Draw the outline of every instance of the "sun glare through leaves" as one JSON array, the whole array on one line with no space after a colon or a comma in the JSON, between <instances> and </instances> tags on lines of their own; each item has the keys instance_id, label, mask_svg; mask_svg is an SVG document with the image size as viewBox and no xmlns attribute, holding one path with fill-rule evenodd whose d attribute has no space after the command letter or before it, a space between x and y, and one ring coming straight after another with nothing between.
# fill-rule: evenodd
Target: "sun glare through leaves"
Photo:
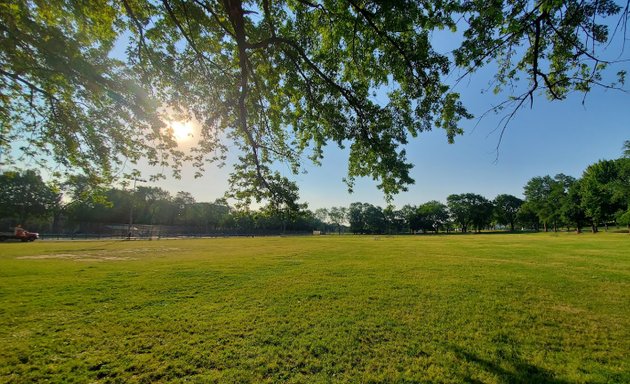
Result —
<instances>
[{"instance_id":1,"label":"sun glare through leaves","mask_svg":"<svg viewBox=\"0 0 630 384\"><path fill-rule=\"evenodd\" d=\"M175 121L170 124L170 128L172 132L173 137L179 142L190 140L193 136L193 126L191 122L181 122Z\"/></svg>"}]
</instances>

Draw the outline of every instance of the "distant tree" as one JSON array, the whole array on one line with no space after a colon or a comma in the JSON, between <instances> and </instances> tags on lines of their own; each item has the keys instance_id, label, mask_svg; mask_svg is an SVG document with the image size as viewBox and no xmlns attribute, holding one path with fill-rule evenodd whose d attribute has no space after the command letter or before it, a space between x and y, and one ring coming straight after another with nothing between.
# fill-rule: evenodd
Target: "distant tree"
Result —
<instances>
[{"instance_id":1,"label":"distant tree","mask_svg":"<svg viewBox=\"0 0 630 384\"><path fill-rule=\"evenodd\" d=\"M613 199L618 203L619 208L616 214L616 220L618 224L624 225L628 226L628 231L630 234L630 156L626 156L616 161L618 168L618 175L617 179L613 184ZM628 150L630 151L630 141L627 141Z\"/></svg>"},{"instance_id":2,"label":"distant tree","mask_svg":"<svg viewBox=\"0 0 630 384\"><path fill-rule=\"evenodd\" d=\"M537 231L539 230L540 220L536 212L532 206L531 202L525 201L521 206L517 214L516 222L523 227Z\"/></svg>"},{"instance_id":3,"label":"distant tree","mask_svg":"<svg viewBox=\"0 0 630 384\"><path fill-rule=\"evenodd\" d=\"M81 224L96 223L127 223L129 219L129 214L132 202L132 196L130 191L113 188L103 192L103 198L96 201L86 200L72 205L68 211L70 222Z\"/></svg>"},{"instance_id":4,"label":"distant tree","mask_svg":"<svg viewBox=\"0 0 630 384\"><path fill-rule=\"evenodd\" d=\"M509 225L511 233L514 232L518 212L524 201L515 196L507 194L499 194L494 200L494 216L497 222L502 225Z\"/></svg>"},{"instance_id":5,"label":"distant tree","mask_svg":"<svg viewBox=\"0 0 630 384\"><path fill-rule=\"evenodd\" d=\"M387 223L382 208L373 205L368 203L363 203L357 202L351 204L348 210L348 219L350 226L350 230L354 233L384 233L387 227Z\"/></svg>"},{"instance_id":6,"label":"distant tree","mask_svg":"<svg viewBox=\"0 0 630 384\"><path fill-rule=\"evenodd\" d=\"M415 222L415 226L416 230L421 230L424 234L430 231L434 231L434 226L433 228L432 222L430 218L430 213L426 207L423 209L422 204L416 208L415 217L414 216Z\"/></svg>"},{"instance_id":7,"label":"distant tree","mask_svg":"<svg viewBox=\"0 0 630 384\"><path fill-rule=\"evenodd\" d=\"M553 226L554 232L557 231L559 226L568 223L563 220L564 216L562 214L564 205L567 198L569 189L577 180L573 177L561 173L554 176L553 182L551 186L551 192L549 196L549 206L552 214L551 215L550 220Z\"/></svg>"},{"instance_id":8,"label":"distant tree","mask_svg":"<svg viewBox=\"0 0 630 384\"><path fill-rule=\"evenodd\" d=\"M586 222L587 218L582 203L580 180L577 180L571 184L568 189L562 204L561 213L563 220L574 225L577 233L581 233L581 228Z\"/></svg>"},{"instance_id":9,"label":"distant tree","mask_svg":"<svg viewBox=\"0 0 630 384\"><path fill-rule=\"evenodd\" d=\"M363 203L355 202L350 205L348 209L348 221L350 225L350 231L355 234L360 233L365 233L366 227Z\"/></svg>"},{"instance_id":10,"label":"distant tree","mask_svg":"<svg viewBox=\"0 0 630 384\"><path fill-rule=\"evenodd\" d=\"M404 221L404 225L410 233L414 233L420 229L421 225L420 225L417 207L409 204L407 204L402 207L400 211L402 217Z\"/></svg>"},{"instance_id":11,"label":"distant tree","mask_svg":"<svg viewBox=\"0 0 630 384\"><path fill-rule=\"evenodd\" d=\"M198 215L195 211L194 205L196 201L190 192L183 191L179 191L175 196L172 201L172 202L176 209L175 224L184 225L193 225Z\"/></svg>"},{"instance_id":12,"label":"distant tree","mask_svg":"<svg viewBox=\"0 0 630 384\"><path fill-rule=\"evenodd\" d=\"M223 204L215 202L214 203L200 202L196 202L191 206L194 212L194 218L192 224L203 229L205 233L216 230L226 221L226 216L230 215L230 208L227 204Z\"/></svg>"},{"instance_id":13,"label":"distant tree","mask_svg":"<svg viewBox=\"0 0 630 384\"><path fill-rule=\"evenodd\" d=\"M627 209L627 202L623 202L622 195L617 193L619 181L621 177L623 164L621 160L602 160L587 167L582 176L581 187L580 191L582 198L582 206L586 214L592 221L591 226L593 232L597 232L599 224L604 224L605 226L614 219L615 214L621 210Z\"/></svg>"},{"instance_id":14,"label":"distant tree","mask_svg":"<svg viewBox=\"0 0 630 384\"><path fill-rule=\"evenodd\" d=\"M255 222L253 212L247 209L240 210L235 210L231 215L233 220L234 228L238 231L247 233L252 231L255 227Z\"/></svg>"},{"instance_id":15,"label":"distant tree","mask_svg":"<svg viewBox=\"0 0 630 384\"><path fill-rule=\"evenodd\" d=\"M61 197L59 189L44 182L40 175L35 170L27 170L22 172L12 171L6 171L0 175L0 217L10 218L22 224L27 224L29 219L42 218L50 218L60 203Z\"/></svg>"},{"instance_id":16,"label":"distant tree","mask_svg":"<svg viewBox=\"0 0 630 384\"><path fill-rule=\"evenodd\" d=\"M8 171L0 174L0 217L6 218L10 218L22 224L26 225L30 219L47 219L52 217L54 212L60 204L61 196L59 189L52 185L45 183L37 172L32 170L27 170L22 172L12 171Z\"/></svg>"},{"instance_id":17,"label":"distant tree","mask_svg":"<svg viewBox=\"0 0 630 384\"><path fill-rule=\"evenodd\" d=\"M314 216L321 224L322 225L318 228L321 230L325 230L325 225L329 222L330 218L330 214L328 209L324 208L319 208L314 211Z\"/></svg>"},{"instance_id":18,"label":"distant tree","mask_svg":"<svg viewBox=\"0 0 630 384\"><path fill-rule=\"evenodd\" d=\"M256 210L258 211L253 212L253 217L255 224L255 228L259 230L275 230L282 231L286 228L285 219L282 211L275 209L271 205L267 205Z\"/></svg>"},{"instance_id":19,"label":"distant tree","mask_svg":"<svg viewBox=\"0 0 630 384\"><path fill-rule=\"evenodd\" d=\"M625 211L621 211L619 215L617 217L617 221L619 224L627 226L628 230L628 233L630 233L630 209L629 209Z\"/></svg>"},{"instance_id":20,"label":"distant tree","mask_svg":"<svg viewBox=\"0 0 630 384\"><path fill-rule=\"evenodd\" d=\"M341 233L341 229L345 222L346 222L346 218L349 210L345 207L331 207L329 211L329 218L332 224L335 225L339 234Z\"/></svg>"},{"instance_id":21,"label":"distant tree","mask_svg":"<svg viewBox=\"0 0 630 384\"><path fill-rule=\"evenodd\" d=\"M524 188L524 194L530 208L535 212L542 223L545 232L549 231L549 224L556 231L561 218L561 212L562 202L565 192L568 176L560 174L553 178L549 175L542 177L535 177L529 180Z\"/></svg>"},{"instance_id":22,"label":"distant tree","mask_svg":"<svg viewBox=\"0 0 630 384\"><path fill-rule=\"evenodd\" d=\"M386 222L386 233L400 233L405 226L405 220L400 210L396 210L394 206L390 204L383 210L383 214Z\"/></svg>"},{"instance_id":23,"label":"distant tree","mask_svg":"<svg viewBox=\"0 0 630 384\"><path fill-rule=\"evenodd\" d=\"M434 200L421 204L418 208L418 213L423 230L437 233L442 226L448 221L449 215L447 206L440 202Z\"/></svg>"},{"instance_id":24,"label":"distant tree","mask_svg":"<svg viewBox=\"0 0 630 384\"><path fill-rule=\"evenodd\" d=\"M626 140L624 143L623 148L623 153L622 157L625 158L630 158L630 140Z\"/></svg>"},{"instance_id":25,"label":"distant tree","mask_svg":"<svg viewBox=\"0 0 630 384\"><path fill-rule=\"evenodd\" d=\"M377 206L367 203L363 204L363 215L365 226L365 232L373 234L380 234L385 233L387 226L387 222L385 216L381 207Z\"/></svg>"},{"instance_id":26,"label":"distant tree","mask_svg":"<svg viewBox=\"0 0 630 384\"><path fill-rule=\"evenodd\" d=\"M447 204L449 211L451 217L455 224L459 226L462 232L467 232L468 227L472 221L471 216L470 207L465 194L452 194L447 197Z\"/></svg>"},{"instance_id":27,"label":"distant tree","mask_svg":"<svg viewBox=\"0 0 630 384\"><path fill-rule=\"evenodd\" d=\"M467 232L468 228L472 225L478 232L490 223L492 216L493 207L491 202L484 197L480 195L472 193L456 194L447 196L447 203L450 214L455 223L459 225L463 232Z\"/></svg>"},{"instance_id":28,"label":"distant tree","mask_svg":"<svg viewBox=\"0 0 630 384\"><path fill-rule=\"evenodd\" d=\"M162 224L166 224L165 219L162 223L160 220L166 212L168 217L173 210L172 198L169 192L157 187L138 186L134 192L134 208L135 216L134 220L136 223L151 224L161 223Z\"/></svg>"},{"instance_id":29,"label":"distant tree","mask_svg":"<svg viewBox=\"0 0 630 384\"><path fill-rule=\"evenodd\" d=\"M291 231L306 232L310 232L316 229L326 225L315 216L314 212L308 209L301 209L298 211L293 211L289 218L290 220L288 224L287 229Z\"/></svg>"},{"instance_id":30,"label":"distant tree","mask_svg":"<svg viewBox=\"0 0 630 384\"><path fill-rule=\"evenodd\" d=\"M494 207L491 201L480 195L476 195L472 202L472 224L478 232L490 225L492 218Z\"/></svg>"}]
</instances>

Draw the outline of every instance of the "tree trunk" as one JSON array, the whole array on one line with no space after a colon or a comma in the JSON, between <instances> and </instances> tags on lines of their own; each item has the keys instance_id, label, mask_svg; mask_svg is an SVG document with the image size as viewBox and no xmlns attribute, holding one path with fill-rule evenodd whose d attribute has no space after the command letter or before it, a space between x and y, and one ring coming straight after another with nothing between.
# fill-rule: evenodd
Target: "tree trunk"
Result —
<instances>
[{"instance_id":1,"label":"tree trunk","mask_svg":"<svg viewBox=\"0 0 630 384\"><path fill-rule=\"evenodd\" d=\"M597 233L598 229L597 231L597 227L595 223L592 223L591 228L592 229L592 233Z\"/></svg>"}]
</instances>

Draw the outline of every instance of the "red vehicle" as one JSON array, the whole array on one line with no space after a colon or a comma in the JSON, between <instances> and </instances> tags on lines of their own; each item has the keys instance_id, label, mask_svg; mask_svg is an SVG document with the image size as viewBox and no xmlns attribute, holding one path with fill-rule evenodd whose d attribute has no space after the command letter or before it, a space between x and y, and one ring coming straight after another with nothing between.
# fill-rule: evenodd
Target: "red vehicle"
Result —
<instances>
[{"instance_id":1,"label":"red vehicle","mask_svg":"<svg viewBox=\"0 0 630 384\"><path fill-rule=\"evenodd\" d=\"M31 242L39 238L39 233L31 232L24 230L19 226L12 232L0 232L0 242L11 239L17 240L21 240L23 242Z\"/></svg>"}]
</instances>

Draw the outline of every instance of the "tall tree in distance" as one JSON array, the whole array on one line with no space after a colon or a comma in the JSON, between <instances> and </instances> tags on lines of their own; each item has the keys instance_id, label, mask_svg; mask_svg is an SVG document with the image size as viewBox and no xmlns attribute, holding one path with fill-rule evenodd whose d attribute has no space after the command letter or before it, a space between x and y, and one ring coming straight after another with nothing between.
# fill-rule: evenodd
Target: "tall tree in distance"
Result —
<instances>
[{"instance_id":1,"label":"tall tree in distance","mask_svg":"<svg viewBox=\"0 0 630 384\"><path fill-rule=\"evenodd\" d=\"M618 211L627 207L627 201L623 201L620 195L616 193L621 171L621 161L617 160L602 160L589 166L583 173L580 185L581 185L582 206L586 214L592 221L591 225L593 233L598 231L598 226L603 224L607 227L608 223L613 220L615 215Z\"/></svg>"},{"instance_id":2,"label":"tall tree in distance","mask_svg":"<svg viewBox=\"0 0 630 384\"><path fill-rule=\"evenodd\" d=\"M624 153L624 157L616 160L618 171L618 175L617 179L613 184L613 199L618 202L619 208L616 214L616 220L618 224L625 225L628 227L628 231L630 234L630 154L626 155ZM630 153L630 141L626 141L625 145Z\"/></svg>"},{"instance_id":3,"label":"tall tree in distance","mask_svg":"<svg viewBox=\"0 0 630 384\"><path fill-rule=\"evenodd\" d=\"M499 194L494 200L494 213L496 221L500 224L505 225L509 225L511 232L514 232L518 212L523 202L522 200L515 196L507 194Z\"/></svg>"},{"instance_id":4,"label":"tall tree in distance","mask_svg":"<svg viewBox=\"0 0 630 384\"><path fill-rule=\"evenodd\" d=\"M553 224L557 215L560 211L556 212L554 201L552 197L556 183L552 177L548 175L541 177L534 177L528 181L524 188L524 195L529 206L536 214L543 225L543 228L546 233L549 229L549 224Z\"/></svg>"},{"instance_id":5,"label":"tall tree in distance","mask_svg":"<svg viewBox=\"0 0 630 384\"><path fill-rule=\"evenodd\" d=\"M341 234L341 229L347 219L348 209L345 207L331 207L328 212L330 222L336 226L338 234Z\"/></svg>"},{"instance_id":6,"label":"tall tree in distance","mask_svg":"<svg viewBox=\"0 0 630 384\"><path fill-rule=\"evenodd\" d=\"M478 232L491 222L493 207L492 203L482 196L474 193L466 193L464 194L452 194L447 197L447 205L452 218L460 227L463 232L467 232L470 226L473 226Z\"/></svg>"},{"instance_id":7,"label":"tall tree in distance","mask_svg":"<svg viewBox=\"0 0 630 384\"><path fill-rule=\"evenodd\" d=\"M581 180L575 180L568 188L567 193L562 203L561 212L562 218L566 221L567 225L572 224L574 225L578 234L582 232L581 228L587 221L586 214L582 205L581 184Z\"/></svg>"},{"instance_id":8,"label":"tall tree in distance","mask_svg":"<svg viewBox=\"0 0 630 384\"><path fill-rule=\"evenodd\" d=\"M405 204L400 210L404 223L404 225L409 232L409 233L414 234L422 228L422 220L418 210L417 206L409 204Z\"/></svg>"},{"instance_id":9,"label":"tall tree in distance","mask_svg":"<svg viewBox=\"0 0 630 384\"><path fill-rule=\"evenodd\" d=\"M517 214L517 222L524 228L531 229L539 232L540 220L533 207L531 202L525 201L521 206Z\"/></svg>"},{"instance_id":10,"label":"tall tree in distance","mask_svg":"<svg viewBox=\"0 0 630 384\"><path fill-rule=\"evenodd\" d=\"M364 204L359 202L355 202L350 204L347 212L347 216L350 227L350 231L355 234L365 233L366 227L364 209Z\"/></svg>"},{"instance_id":11,"label":"tall tree in distance","mask_svg":"<svg viewBox=\"0 0 630 384\"><path fill-rule=\"evenodd\" d=\"M426 203L422 204L418 207L418 214L421 218L421 221L425 224L423 229L432 231L437 233L442 226L448 221L448 210L447 206L440 202L433 200Z\"/></svg>"},{"instance_id":12,"label":"tall tree in distance","mask_svg":"<svg viewBox=\"0 0 630 384\"><path fill-rule=\"evenodd\" d=\"M404 145L423 131L442 128L449 143L462 132L460 120L472 117L446 79L454 67L462 68L467 76L490 61L499 65L495 81L499 90L522 78L526 87L497 108L505 108L513 102L513 113L543 90L550 99L563 100L570 91L588 92L593 86L613 87L626 76L622 67L617 79L609 80L616 64L597 55L613 38L603 18L615 15L625 24L629 10L609 0L528 1L524 0L421 2L262 0L163 0L151 2L128 0L86 2L13 0L0 3L0 121L3 151L42 160L50 158L69 168L78 168L95 182L112 180L117 170L146 158L151 165L172 166L176 175L188 159L202 172L209 163L223 163L229 147L239 156L230 183L238 197L274 200L276 206L291 203L293 182L274 169L274 162L286 162L294 173L300 172L306 157L318 164L327 143L350 147L346 182L351 190L357 177L372 176L387 197L404 190L413 182ZM197 147L189 155L180 150L169 127L170 121L195 118L202 126ZM435 30L452 30L463 40L453 54L441 54L430 39ZM126 58L112 52L117 44L124 45Z\"/></svg>"},{"instance_id":13,"label":"tall tree in distance","mask_svg":"<svg viewBox=\"0 0 630 384\"><path fill-rule=\"evenodd\" d=\"M57 208L61 199L61 194L58 189L44 182L39 174L33 170L27 170L23 172L8 171L0 174L0 218L9 218L13 220L15 224L20 223L26 225L29 219L51 217L53 213Z\"/></svg>"}]
</instances>

